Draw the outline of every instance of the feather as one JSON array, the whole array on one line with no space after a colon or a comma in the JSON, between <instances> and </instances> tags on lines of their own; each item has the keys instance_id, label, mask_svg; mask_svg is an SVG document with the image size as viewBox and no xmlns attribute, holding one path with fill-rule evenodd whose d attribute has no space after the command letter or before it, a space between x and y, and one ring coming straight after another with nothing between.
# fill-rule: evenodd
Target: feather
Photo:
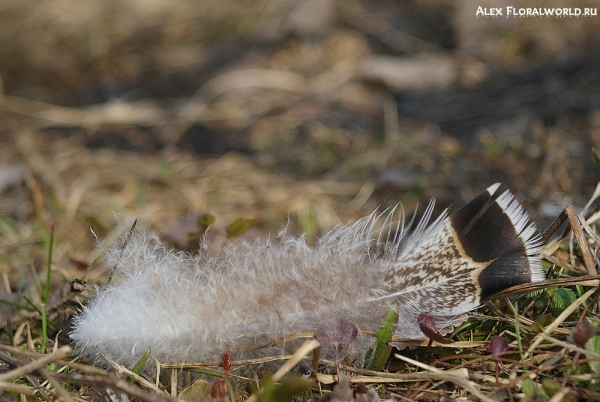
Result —
<instances>
[{"instance_id":1,"label":"feather","mask_svg":"<svg viewBox=\"0 0 600 402\"><path fill-rule=\"evenodd\" d=\"M235 242L218 250L205 242L196 256L169 249L161 239L144 228L137 229L124 248L116 243L105 248L108 265L116 267L115 278L97 294L74 320L71 338L83 353L97 358L98 350L120 363L132 365L150 348L152 355L160 361L177 363L217 360L227 346L234 352L264 345L291 334L315 331L334 322L347 321L362 331L376 331L385 309L398 299L399 321L395 337L425 339L416 321L419 313L429 313L438 328L448 328L463 321L466 313L478 307L486 298L513 285L542 280L544 276L538 255L542 241L523 209L508 190L500 194L497 183L451 216L446 212L430 223L434 203L430 203L416 227L393 221L393 212L372 214L355 222L337 227L319 239L312 248L303 239L281 232L275 241L264 243ZM363 349L369 344L358 342L358 348Z\"/></svg>"}]
</instances>

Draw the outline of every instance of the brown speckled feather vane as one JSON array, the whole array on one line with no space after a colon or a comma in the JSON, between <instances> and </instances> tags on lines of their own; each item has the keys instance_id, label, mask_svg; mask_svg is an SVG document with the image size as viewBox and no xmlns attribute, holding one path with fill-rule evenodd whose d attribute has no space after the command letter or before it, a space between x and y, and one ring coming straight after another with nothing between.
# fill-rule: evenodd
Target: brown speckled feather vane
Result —
<instances>
[{"instance_id":1,"label":"brown speckled feather vane","mask_svg":"<svg viewBox=\"0 0 600 402\"><path fill-rule=\"evenodd\" d=\"M402 338L418 339L421 332L412 317L421 312L432 314L441 327L457 324L465 320L463 314L476 308L492 295L515 285L544 280L544 274L538 256L542 243L533 225L520 205L508 191L499 193L500 184L495 184L462 208L448 217L444 214L423 231L416 230L397 262L389 271L385 279L385 296L399 300L400 312L399 328L396 335Z\"/></svg>"}]
</instances>

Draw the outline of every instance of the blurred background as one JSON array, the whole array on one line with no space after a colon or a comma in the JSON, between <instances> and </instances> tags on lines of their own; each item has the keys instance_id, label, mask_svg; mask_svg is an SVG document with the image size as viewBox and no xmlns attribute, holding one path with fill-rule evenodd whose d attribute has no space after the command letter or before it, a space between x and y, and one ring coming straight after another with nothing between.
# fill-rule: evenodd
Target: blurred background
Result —
<instances>
[{"instance_id":1,"label":"blurred background","mask_svg":"<svg viewBox=\"0 0 600 402\"><path fill-rule=\"evenodd\" d=\"M254 226L247 236L264 237L286 227L294 233L306 233L309 241L335 225L402 202L408 214L435 196L438 212L451 205L456 208L497 181L512 189L540 227L553 218L569 203L581 208L592 194L600 176L591 148L600 145L600 17L506 17L506 6L600 8L598 0L374 0L259 0L251 2L236 0L3 0L0 4L0 255L5 284L26 288L29 263L41 271L51 226L55 227L54 267L57 282L86 274L93 281L102 275L91 227L101 240L115 235L116 213L136 217L180 245L195 232L206 213L214 217L216 232L241 219L254 219ZM502 8L504 16L495 18L478 14L478 9Z\"/></svg>"}]
</instances>

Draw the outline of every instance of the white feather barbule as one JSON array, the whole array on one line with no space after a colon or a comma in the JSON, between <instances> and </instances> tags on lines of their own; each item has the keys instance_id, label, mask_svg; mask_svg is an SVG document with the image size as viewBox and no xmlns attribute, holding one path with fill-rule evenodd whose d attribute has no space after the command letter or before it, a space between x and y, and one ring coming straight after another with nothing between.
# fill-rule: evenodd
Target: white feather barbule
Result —
<instances>
[{"instance_id":1,"label":"white feather barbule","mask_svg":"<svg viewBox=\"0 0 600 402\"><path fill-rule=\"evenodd\" d=\"M398 326L395 337L424 339L415 318L421 311L430 314L440 329L464 321L464 314L480 305L479 273L490 264L473 261L456 261L455 267L447 265L448 250L462 240L452 229L451 219L445 213L428 226L433 204L429 206L422 221L411 232L392 222L393 213L383 215L374 213L356 222L335 228L318 240L315 246L309 247L304 239L281 233L275 241L266 244L237 241L219 250L204 242L195 256L168 248L162 240L145 228L137 228L123 250L122 243L106 247L107 265L116 267L115 278L98 293L75 319L71 336L77 346L87 355L98 356L98 350L120 363L133 364L150 348L152 355L163 363L217 361L227 346L234 351L261 346L295 333L313 332L323 325L343 319L355 324L362 331L376 331L386 308L395 300L400 301ZM540 281L544 275L537 255L542 244L527 216L508 191L492 200L500 205L506 222L499 226L501 230L513 229L516 238L521 240L530 276L522 282ZM494 184L483 195L494 196L498 187ZM469 256L456 254L451 260L470 260ZM472 294L459 294L464 290L473 290Z\"/></svg>"}]
</instances>

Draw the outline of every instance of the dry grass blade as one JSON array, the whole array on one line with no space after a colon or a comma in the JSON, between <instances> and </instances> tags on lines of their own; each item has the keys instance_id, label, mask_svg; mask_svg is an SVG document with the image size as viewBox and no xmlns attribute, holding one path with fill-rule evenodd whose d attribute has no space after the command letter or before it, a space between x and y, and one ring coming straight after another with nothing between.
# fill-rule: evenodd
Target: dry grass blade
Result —
<instances>
[{"instance_id":1,"label":"dry grass blade","mask_svg":"<svg viewBox=\"0 0 600 402\"><path fill-rule=\"evenodd\" d=\"M0 375L0 381L9 381L19 377L25 374L30 373L53 362L55 362L64 357L73 349L69 346L62 346L56 351L49 355L37 355L39 356L43 356L29 363L23 365L5 373Z\"/></svg>"},{"instance_id":2,"label":"dry grass blade","mask_svg":"<svg viewBox=\"0 0 600 402\"><path fill-rule=\"evenodd\" d=\"M557 402L562 401L565 396L570 392L569 388L562 388L551 397L548 402Z\"/></svg>"},{"instance_id":3,"label":"dry grass blade","mask_svg":"<svg viewBox=\"0 0 600 402\"><path fill-rule=\"evenodd\" d=\"M486 342L468 341L457 341L451 344L445 344L434 341L431 345L437 348L452 348L456 349L471 348L476 348L480 347L485 346ZM403 338L398 338L392 337L390 342L397 343L408 344L414 346L426 347L430 342L427 340L418 340Z\"/></svg>"},{"instance_id":4,"label":"dry grass blade","mask_svg":"<svg viewBox=\"0 0 600 402\"><path fill-rule=\"evenodd\" d=\"M593 295L596 289L591 289L581 296L573 303L566 308L552 323L545 327L543 331L536 336L527 351L524 355L524 358L527 359L533 352L543 341L548 336L561 324L588 299L592 295Z\"/></svg>"},{"instance_id":5,"label":"dry grass blade","mask_svg":"<svg viewBox=\"0 0 600 402\"><path fill-rule=\"evenodd\" d=\"M0 391L5 392L12 392L28 396L34 396L37 389L27 386L23 385L15 384L8 382L0 381Z\"/></svg>"},{"instance_id":6,"label":"dry grass blade","mask_svg":"<svg viewBox=\"0 0 600 402\"><path fill-rule=\"evenodd\" d=\"M283 365L274 373L272 377L273 381L278 381L302 360L311 352L320 346L319 342L313 339L305 341L297 350L295 354Z\"/></svg>"},{"instance_id":7,"label":"dry grass blade","mask_svg":"<svg viewBox=\"0 0 600 402\"><path fill-rule=\"evenodd\" d=\"M47 380L51 384L55 391L58 399L64 401L69 402L74 401L70 394L63 388L59 381L55 379L53 374L46 370L40 370L41 376Z\"/></svg>"},{"instance_id":8,"label":"dry grass blade","mask_svg":"<svg viewBox=\"0 0 600 402\"><path fill-rule=\"evenodd\" d=\"M101 351L97 349L98 353L100 353L104 359L108 362L117 373L121 375L126 375L136 380L139 384L144 386L146 388L158 393L162 393L162 391L153 383L147 380L138 374L137 374L123 366L117 363Z\"/></svg>"},{"instance_id":9,"label":"dry grass blade","mask_svg":"<svg viewBox=\"0 0 600 402\"><path fill-rule=\"evenodd\" d=\"M428 370L432 374L441 376L441 378L437 378L431 377L432 380L450 381L460 386L483 401L490 402L495 401L482 393L477 388L476 384L468 380L468 372L466 377L462 375L464 373L455 373L444 371L398 354L394 354L398 359L402 360L421 368Z\"/></svg>"},{"instance_id":10,"label":"dry grass blade","mask_svg":"<svg viewBox=\"0 0 600 402\"><path fill-rule=\"evenodd\" d=\"M320 343L316 340L312 339L306 341L299 347L294 355L283 365L273 374L272 379L274 382L278 381L293 368L311 352L320 346ZM246 402L255 402L258 396L254 394L247 399L246 398Z\"/></svg>"},{"instance_id":11,"label":"dry grass blade","mask_svg":"<svg viewBox=\"0 0 600 402\"><path fill-rule=\"evenodd\" d=\"M33 395L45 398L49 398L53 394L63 400L68 401L72 400L69 394L63 389L61 384L53 378L52 373L43 368L49 364L58 362L72 350L69 346L62 346L49 355L29 352L25 353L17 348L3 347L4 351L0 352L0 359L14 368L0 376L1 389L7 392L14 392L23 393L29 396L30 390ZM36 384L34 388L14 384L7 382L17 380L23 378L32 384ZM53 389L47 389L47 385L43 384L39 385L38 377L46 379ZM24 357L28 360L33 358L33 362L25 363L17 357ZM12 356L7 352L12 349ZM24 387L19 392L18 387Z\"/></svg>"},{"instance_id":12,"label":"dry grass blade","mask_svg":"<svg viewBox=\"0 0 600 402\"><path fill-rule=\"evenodd\" d=\"M52 354L46 355L0 344L0 350L25 358L34 360L26 364L18 365L18 360L6 356L4 360L13 362L17 367L0 375L0 390L7 392L14 392L26 395L34 395L44 388L34 388L7 382L24 376L33 381L35 376L44 378L52 385L55 396L69 402L74 399L67 391L62 388L62 383L107 387L146 402L175 401L171 397L146 380L124 368L124 374L130 375L154 392L147 392L118 377L113 373L96 367L65 360L65 356L73 350L70 346L64 346L57 348ZM52 372L42 368L52 363L54 363L71 368L76 373L66 374Z\"/></svg>"},{"instance_id":13,"label":"dry grass blade","mask_svg":"<svg viewBox=\"0 0 600 402\"><path fill-rule=\"evenodd\" d=\"M174 402L178 400L163 392L159 393L150 393L130 384L126 381L109 372L105 372L104 375L96 375L94 376L82 374L58 374L54 375L55 380L72 384L81 384L93 386L98 386L110 388L136 398L141 401L148 402Z\"/></svg>"},{"instance_id":14,"label":"dry grass blade","mask_svg":"<svg viewBox=\"0 0 600 402\"><path fill-rule=\"evenodd\" d=\"M551 279L549 280L533 283L514 286L503 291L494 296L494 298L499 298L510 297L533 291L554 286L574 286L578 285L587 287L594 286L600 286L600 274L596 274L592 275L588 275L579 277Z\"/></svg>"},{"instance_id":15,"label":"dry grass blade","mask_svg":"<svg viewBox=\"0 0 600 402\"><path fill-rule=\"evenodd\" d=\"M459 372L456 375L451 372L441 370L428 365L423 364L399 355L396 355L397 358L408 361L417 363L424 368L431 370L431 372L425 373L409 373L411 374L378 372L345 366L340 366L340 368L346 371L362 374L365 376L351 377L352 382L378 383L387 382L393 383L402 382L439 381L449 381L461 387L475 396L486 402L493 402L493 399L489 398L478 389L476 384L464 377L463 373Z\"/></svg>"},{"instance_id":16,"label":"dry grass blade","mask_svg":"<svg viewBox=\"0 0 600 402\"><path fill-rule=\"evenodd\" d=\"M543 338L549 342L561 346L561 347L574 352L578 352L585 355L589 358L591 357L600 360L600 354L595 353L591 351L581 348L573 344L568 342L562 341L546 334L542 334Z\"/></svg>"}]
</instances>

